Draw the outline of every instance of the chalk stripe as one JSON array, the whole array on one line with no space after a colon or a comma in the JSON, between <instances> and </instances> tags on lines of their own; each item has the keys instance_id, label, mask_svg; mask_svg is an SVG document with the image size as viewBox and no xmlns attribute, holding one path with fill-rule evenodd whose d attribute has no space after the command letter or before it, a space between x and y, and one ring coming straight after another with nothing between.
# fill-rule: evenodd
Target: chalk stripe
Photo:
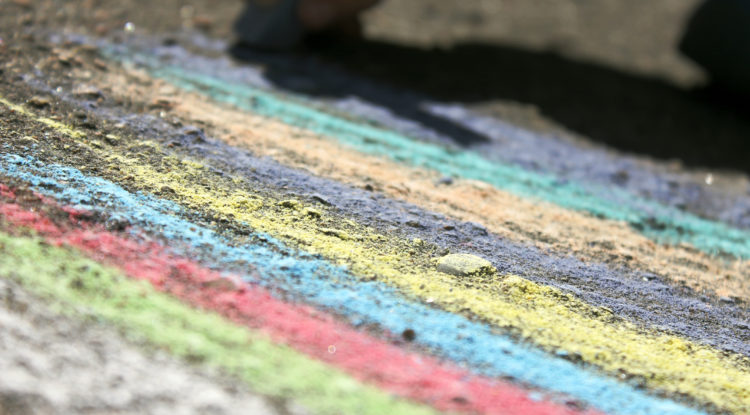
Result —
<instances>
[{"instance_id":1,"label":"chalk stripe","mask_svg":"<svg viewBox=\"0 0 750 415\"><path fill-rule=\"evenodd\" d=\"M464 240L472 235L470 244L460 244L463 251L483 255L506 273L519 275L569 291L590 304L611 307L617 316L624 316L640 325L653 326L720 349L750 356L750 344L742 341L745 312L734 306L699 298L667 286L662 281L642 281L646 271L639 260L653 255L660 265L667 259L680 266L661 275L678 276L683 281L699 281L695 273L720 281L722 289L729 289L725 282L737 283L745 280L725 268L703 267L708 256L686 245L673 247L658 245L631 231L628 235L639 238L645 246L637 252L620 251L627 241L622 234L607 228L596 237L581 237L574 230L590 231L598 225L615 223L543 203L526 201L481 183L457 180L450 186L432 184L435 174L401 165L341 147L312 133L279 122L214 103L196 94L180 92L168 98L178 103L170 112L185 119L186 107L204 121L229 131L220 137L233 144L243 141L251 145L252 155L211 139L194 144L178 130L149 115L129 116L127 122L130 126L161 132L155 139L162 143L182 143L181 152L194 154L223 169L252 180L256 187L275 189L282 185L285 193L319 196L331 203L341 215L378 226L402 225L411 219L421 226L401 226L398 233L422 239L438 246L455 246L457 238ZM374 196L370 192L311 175L308 171L330 175L347 182L359 180L359 187L369 184L400 197L410 198L423 205L428 199L420 189L427 186L440 201L435 207L460 204L474 208L484 207L476 220L490 229L512 218L516 223L512 231L501 235L516 240L521 233L532 233L534 238L566 240L580 247L606 248L620 257L631 254L635 262L630 269L610 269L568 255L580 256L580 251L563 250L556 256L488 234L477 233L475 225L453 221L396 200ZM152 79L151 88L137 88L111 67L107 76L98 81L113 89L114 99L124 87L128 91L124 98L150 102L164 89L164 81ZM93 112L104 120L120 120L122 116L116 109L100 107ZM462 188L474 191L450 199L452 189ZM270 161L265 154L284 163L300 166L302 171ZM748 268L736 261L730 264L737 273ZM310 161L303 152L314 152L321 157ZM720 295L743 296L736 288ZM545 236L534 235L535 225L543 228ZM72 105L87 105L79 100L67 97ZM489 195L502 195L508 199L485 199ZM710 264L720 264L726 259L712 258ZM574 218L586 218L586 223L576 223ZM445 225L456 226L455 230L442 230ZM293 150L278 152L284 144ZM352 166L361 170L354 174L347 168ZM616 229L629 230L626 224L620 224ZM609 255L598 251L598 258ZM558 270L553 276L548 270Z\"/></svg>"},{"instance_id":2,"label":"chalk stripe","mask_svg":"<svg viewBox=\"0 0 750 415\"><path fill-rule=\"evenodd\" d=\"M36 190L96 210L102 205L106 206L106 212L137 223L143 223L167 237L213 252L213 258L227 265L237 261L264 264L264 275L274 275L275 279L265 282L275 286L285 286L311 302L332 308L348 316L355 324L373 322L397 333L412 327L418 334L417 341L455 360L471 363L477 372L494 376L507 375L544 388L569 394L610 412L621 414L700 413L663 400L649 397L627 385L589 373L562 359L552 359L532 350L518 346L482 325L452 314L404 301L389 289L375 282L361 282L339 269L313 259L291 260L288 253L280 257L273 251L261 247L245 246L239 248L228 246L210 230L181 221L171 215L182 210L171 203L141 195L130 195L114 184L98 179L87 178L74 169L54 166L15 156L5 156L5 173L36 185ZM262 238L276 249L284 248L265 236ZM51 180L35 174L51 175ZM64 190L57 185L58 181L65 184Z\"/></svg>"},{"instance_id":3,"label":"chalk stripe","mask_svg":"<svg viewBox=\"0 0 750 415\"><path fill-rule=\"evenodd\" d=\"M313 254L321 254L339 263L346 263L358 276L379 279L416 298L433 299L436 304L451 312L471 313L496 326L509 327L517 334L551 351L562 349L580 355L583 361L594 364L616 375L623 371L642 377L650 387L693 396L699 400L737 411L750 399L750 375L746 372L747 361L739 357L724 357L711 348L686 341L676 336L640 332L629 323L610 321L610 312L591 306L549 287L543 287L518 277L474 281L460 280L436 271L418 245L381 234L372 229L322 213L312 216L303 209L290 208L269 197L245 191L241 179L209 174L203 164L163 154L151 158L147 150L159 151L159 144L140 140L134 156L124 155L99 143L90 146L78 137L77 142L102 158L121 174L129 175L146 191L161 191L166 185L174 198L196 210L210 210L218 219L242 223L296 245Z\"/></svg>"},{"instance_id":4,"label":"chalk stripe","mask_svg":"<svg viewBox=\"0 0 750 415\"><path fill-rule=\"evenodd\" d=\"M433 298L435 304L451 312L472 314L498 327L505 327L551 352L561 349L579 355L584 362L593 364L614 375L624 372L641 377L649 387L692 396L700 401L739 413L750 404L750 377L747 360L737 356L724 357L714 349L673 336L649 331L645 333L627 322L611 321L610 312L584 303L553 288L541 286L517 276L477 280L459 279L436 271L420 244L403 241L328 214L308 215L305 210L292 208L271 197L245 191L251 185L238 178L227 178L209 173L203 164L165 154L149 158L146 149L139 148L134 156L124 155L101 144L87 145L85 139L73 138L79 143L101 157L115 169L134 178L143 190L155 193L167 186L172 196L193 209L210 212L221 220L245 223L254 229L271 234L314 254L321 254L337 263L346 264L360 277L379 279L416 298ZM137 143L159 153L159 144L145 140Z\"/></svg>"},{"instance_id":5,"label":"chalk stripe","mask_svg":"<svg viewBox=\"0 0 750 415\"><path fill-rule=\"evenodd\" d=\"M74 247L96 261L108 263L117 267L130 277L150 282L158 290L173 295L194 306L214 311L239 324L262 329L276 340L319 360L324 361L363 381L375 384L391 393L427 404L440 410L490 414L569 415L580 412L552 403L530 399L523 390L512 385L474 376L464 370L442 364L434 359L405 352L398 348L341 324L328 315L307 307L288 304L274 299L263 289L236 285L232 281L189 260L173 256L163 247L155 243L137 243L80 221L75 229L62 229L38 212L26 210L16 203L0 203L0 216L15 227L29 227L52 244Z\"/></svg>"},{"instance_id":6,"label":"chalk stripe","mask_svg":"<svg viewBox=\"0 0 750 415\"><path fill-rule=\"evenodd\" d=\"M750 261L731 261L703 253L685 245L669 246L656 244L624 223L593 218L587 214L566 209L550 204L530 201L475 181L456 180L449 186L434 183L439 178L424 169L409 167L350 149L299 128L212 102L199 94L179 92L169 97L177 103L171 112L185 118L206 121L228 132L218 136L225 144L203 144L200 151L213 162L225 163L238 171L247 172L253 160L261 179L268 177L261 172L270 170L269 164L245 156L236 160L225 157L232 152L226 144L234 144L249 148L257 157L270 156L282 163L331 179L362 187L369 184L391 197L467 221L477 222L502 238L556 250L557 257L583 257L574 267L585 267L590 270L603 258L616 258L617 268L624 262L629 269L620 272L613 270L606 277L618 278L625 284L621 290L643 293L644 287L634 287L633 277L640 281L642 277L632 275L646 271L689 286L699 292L711 290L719 296L733 296L750 300L750 273ZM649 321L700 341L748 355L746 347L728 344L726 337L708 330L698 335L699 327L686 328L668 320L676 307L693 308L671 295L681 305L669 305L670 298L649 299L662 305L657 309L650 310ZM349 207L347 197L360 198L362 193L351 189L341 198L340 189L332 189L329 181L312 177L294 188L295 179L289 180L290 191L315 192L322 195L338 208L357 214L358 209ZM128 83L126 75L112 69L99 81L120 96L146 103L159 98L158 88L141 88ZM529 263L504 261L512 248L507 244L496 244L496 256L503 264L517 269L536 266L543 261L554 261L554 266L561 266L561 259L541 256L531 259L535 251L526 245L514 248L528 252ZM425 240L440 240L428 237L432 229L413 228L407 231ZM381 212L390 212L405 206L387 202L377 204ZM101 108L94 111L105 119L116 119L117 115ZM423 223L430 224L427 211L408 213L425 215ZM572 272L569 265L560 272ZM83 105L80 101L70 100L74 104ZM287 168L289 174L297 173ZM139 121L148 122L145 117Z\"/></svg>"},{"instance_id":7,"label":"chalk stripe","mask_svg":"<svg viewBox=\"0 0 750 415\"><path fill-rule=\"evenodd\" d=\"M414 140L393 132L343 119L291 101L252 87L189 72L177 67L163 66L150 59L143 59L152 75L189 91L199 92L217 100L298 126L335 139L362 152L386 157L404 163L433 170L445 175L483 181L499 188L521 196L541 199L569 208L616 220L627 222L658 242L678 243L686 242L710 254L723 252L745 259L750 259L750 232L733 228L720 222L708 220L631 194L618 189L607 189L591 192L595 185L584 187L572 182L562 183L553 176L535 172L496 161L490 161L473 152L447 148ZM598 197L599 192L611 195L611 199Z\"/></svg>"},{"instance_id":8,"label":"chalk stripe","mask_svg":"<svg viewBox=\"0 0 750 415\"><path fill-rule=\"evenodd\" d=\"M181 219L181 215L190 216L181 207L168 201L141 194L131 194L115 184L99 178L89 178L76 169L37 161L32 158L0 154L2 173L28 182L39 192L119 220L137 224L170 240L174 249L187 244L198 251L185 251L186 256L202 256L224 268L230 268L238 262L258 264L259 272L244 278L272 288L282 288L313 304L334 310L349 319L354 325L376 324L396 334L411 327L417 334L415 342L452 360L469 364L473 371L491 376L508 376L538 387L570 395L604 411L616 414L676 414L695 415L704 413L663 399L656 398L630 386L582 369L562 358L554 358L514 342L483 324L402 298L390 288L376 281L361 281L338 267L332 266L314 257L302 256L267 235L261 235L261 245L229 244L210 229Z\"/></svg>"},{"instance_id":9,"label":"chalk stripe","mask_svg":"<svg viewBox=\"0 0 750 415\"><path fill-rule=\"evenodd\" d=\"M505 123L495 118L477 115L460 104L438 103L428 97L360 77L334 67L328 63L299 56L285 55L251 54L245 57L255 61L256 65L237 64L225 56L207 56L191 52L180 46L164 45L158 37L143 35L131 35L123 43L115 45L105 39L88 38L83 41L78 33L75 40L98 44L106 50L113 49L125 59L133 58L140 52L150 56L158 56L160 61L225 80L279 92L283 96L302 97L306 103L349 119L358 118L368 124L377 123L385 129L397 131L406 136L439 143L454 143L461 140L462 128L449 125L455 123L492 139L486 143L480 141L469 144L471 149L486 157L503 160L524 168L553 173L561 180L573 180L583 184L597 182L603 185L600 189L620 187L649 199L667 203L681 210L693 210L698 216L706 217L748 229L750 225L750 194L744 197L737 192L725 193L713 186L706 186L702 178L683 173L668 172L653 163L642 163L640 158L613 154L601 148L592 148ZM325 85L336 79L334 89L340 90L343 85L352 96L319 98L308 94L295 92L279 84L273 76L276 67L292 69L289 75L316 80L320 78ZM225 51L229 46L226 42L215 39L208 40L197 35L189 39L203 51L209 43L213 52ZM418 121L424 117L424 112L445 119L444 126L449 126L450 132L434 130ZM628 173L627 184L611 178L623 172ZM713 206L694 206L692 202L711 199ZM384 106L377 103L389 103Z\"/></svg>"},{"instance_id":10,"label":"chalk stripe","mask_svg":"<svg viewBox=\"0 0 750 415\"><path fill-rule=\"evenodd\" d=\"M378 415L386 413L413 414L425 414L434 413L427 408L395 399L372 387L363 385L338 371L303 356L285 347L274 344L258 333L232 325L215 314L196 310L152 289L148 284L133 282L115 270L83 257L76 252L46 244L37 238L15 237L0 233L0 274L18 281L28 290L70 307L79 308L146 338L149 342L167 348L177 356L218 366L241 377L260 393L292 398L319 414L363 413Z\"/></svg>"}]
</instances>

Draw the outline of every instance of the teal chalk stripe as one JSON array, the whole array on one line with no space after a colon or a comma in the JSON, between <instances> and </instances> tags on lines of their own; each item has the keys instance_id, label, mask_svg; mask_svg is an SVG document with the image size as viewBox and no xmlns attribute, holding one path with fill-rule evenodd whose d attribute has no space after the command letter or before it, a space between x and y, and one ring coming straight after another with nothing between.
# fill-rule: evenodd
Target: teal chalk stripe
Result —
<instances>
[{"instance_id":1,"label":"teal chalk stripe","mask_svg":"<svg viewBox=\"0 0 750 415\"><path fill-rule=\"evenodd\" d=\"M403 163L436 171L444 175L483 181L503 190L525 197L538 199L612 220L627 222L653 240L664 243L688 243L709 254L726 253L742 259L750 259L750 232L733 228L720 222L708 220L631 194L620 189L607 189L591 186L584 187L576 183L559 181L553 176L486 159L475 152L448 148L415 140L394 132L344 119L250 86L228 82L212 77L187 71L179 67L163 66L145 59L153 76L163 79L186 90L201 93L214 99L336 139L340 143L365 153L387 157ZM596 194L608 194L608 199Z\"/></svg>"}]
</instances>

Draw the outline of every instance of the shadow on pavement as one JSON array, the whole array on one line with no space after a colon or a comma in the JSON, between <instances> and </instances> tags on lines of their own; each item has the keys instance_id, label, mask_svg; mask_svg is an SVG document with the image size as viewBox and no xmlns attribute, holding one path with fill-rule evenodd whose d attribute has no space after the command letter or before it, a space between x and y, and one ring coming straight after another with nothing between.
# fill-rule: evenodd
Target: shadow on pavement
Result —
<instances>
[{"instance_id":1,"label":"shadow on pavement","mask_svg":"<svg viewBox=\"0 0 750 415\"><path fill-rule=\"evenodd\" d=\"M272 54L253 51L238 45L232 48L233 56L265 65L267 78L284 89L325 97L358 96L451 137L460 145L469 146L487 138L444 119L430 115L420 108L425 96L438 101L468 103L490 103L497 100L522 102L538 107L542 115L590 139L620 150L662 159L679 159L687 166L734 169L750 173L750 119L741 107L743 97L733 97L708 89L687 91L662 80L623 72L600 65L575 61L550 52L537 52L488 43L464 43L445 49L424 49L376 41L334 41L327 39L313 42L293 54ZM391 85L387 92L375 84Z\"/></svg>"}]
</instances>

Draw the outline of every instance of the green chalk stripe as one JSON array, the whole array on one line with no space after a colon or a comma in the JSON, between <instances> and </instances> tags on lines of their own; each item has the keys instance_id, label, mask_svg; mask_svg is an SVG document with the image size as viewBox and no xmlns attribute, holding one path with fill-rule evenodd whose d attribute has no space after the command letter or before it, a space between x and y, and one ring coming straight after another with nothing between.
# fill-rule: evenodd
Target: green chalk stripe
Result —
<instances>
[{"instance_id":1,"label":"green chalk stripe","mask_svg":"<svg viewBox=\"0 0 750 415\"><path fill-rule=\"evenodd\" d=\"M54 305L67 314L82 309L125 330L129 334L141 336L154 345L165 348L175 355L187 360L220 367L244 380L256 391L263 394L293 399L317 414L433 414L432 409L393 397L375 387L364 385L355 379L324 364L306 357L287 347L272 343L261 334L229 323L217 314L193 309L173 298L157 292L148 284L129 279L118 271L101 265L70 249L51 246L36 237L16 237L0 232L0 277L12 278L37 295L56 300Z\"/></svg>"}]
</instances>

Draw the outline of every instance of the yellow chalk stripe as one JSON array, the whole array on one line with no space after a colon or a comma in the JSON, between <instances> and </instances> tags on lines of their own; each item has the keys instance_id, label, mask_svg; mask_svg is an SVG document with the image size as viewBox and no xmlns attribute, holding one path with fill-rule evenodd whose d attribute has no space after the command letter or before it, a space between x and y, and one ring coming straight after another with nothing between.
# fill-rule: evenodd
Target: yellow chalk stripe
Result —
<instances>
[{"instance_id":1,"label":"yellow chalk stripe","mask_svg":"<svg viewBox=\"0 0 750 415\"><path fill-rule=\"evenodd\" d=\"M48 126L66 135L76 138L85 138L85 133L78 131L71 127L63 123L50 119L50 118L38 116L20 105L11 102L0 96L0 103L6 106L13 111L17 112L25 116L35 119L36 121Z\"/></svg>"},{"instance_id":2,"label":"yellow chalk stripe","mask_svg":"<svg viewBox=\"0 0 750 415\"><path fill-rule=\"evenodd\" d=\"M713 348L686 340L676 336L639 328L616 317L606 308L592 306L556 289L540 285L516 276L487 275L471 277L458 277L438 272L430 257L435 254L435 247L396 238L331 214L329 209L317 206L315 215L306 214L303 202L277 199L260 191L251 192L252 184L240 178L229 178L212 174L199 163L166 155L154 157L153 150L161 151L158 143L141 141L128 148L86 144L83 133L70 134L80 144L107 161L115 179L127 177L145 191L156 192L190 208L214 214L219 219L235 221L271 235L311 253L319 253L335 263L344 265L363 278L375 278L396 287L408 295L423 299L429 298L441 307L452 312L468 314L505 329L550 351L564 350L614 375L627 373L641 377L649 387L690 396L737 414L745 413L750 406L750 376L748 359L740 356L724 356ZM56 128L39 117L31 115L39 121ZM64 126L59 131L67 134Z\"/></svg>"}]
</instances>

